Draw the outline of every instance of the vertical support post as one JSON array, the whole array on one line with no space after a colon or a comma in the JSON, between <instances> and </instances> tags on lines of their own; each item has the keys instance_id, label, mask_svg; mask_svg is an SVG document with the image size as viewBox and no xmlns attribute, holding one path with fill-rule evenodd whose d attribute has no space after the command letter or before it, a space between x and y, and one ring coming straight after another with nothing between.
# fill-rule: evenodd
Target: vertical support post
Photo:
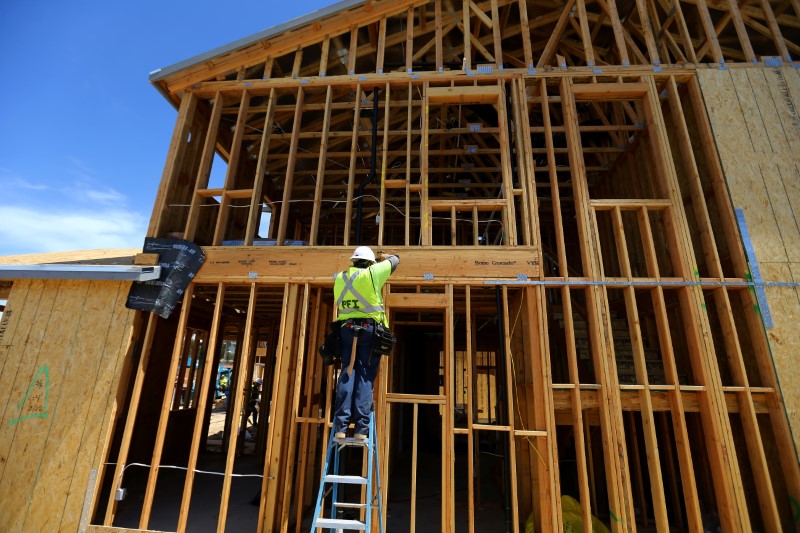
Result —
<instances>
[{"instance_id":1,"label":"vertical support post","mask_svg":"<svg viewBox=\"0 0 800 533\"><path fill-rule=\"evenodd\" d=\"M200 392L199 402L196 410L192 436L192 443L187 464L187 470L181 502L178 523L176 531L182 533L186 531L196 466L198 458L204 418L209 392L210 384L215 382L217 373L214 364L218 342L221 318L225 293L225 287L224 283L219 283L216 298L216 303L212 320L209 343L207 349L205 365L209 375L204 377Z\"/></svg>"},{"instance_id":2,"label":"vertical support post","mask_svg":"<svg viewBox=\"0 0 800 533\"><path fill-rule=\"evenodd\" d=\"M217 246L221 245L226 233L231 198L228 194L228 191L237 189L237 177L241 152L242 141L246 125L249 108L250 95L246 89L242 94L229 159L221 201L219 208L217 220L213 240L213 245Z\"/></svg>"},{"instance_id":3,"label":"vertical support post","mask_svg":"<svg viewBox=\"0 0 800 533\"><path fill-rule=\"evenodd\" d=\"M305 93L303 87L298 88L290 147L288 155L283 197L280 212L280 219L276 241L277 246L283 245L286 238L287 231L288 217L290 209L290 204L298 144L301 127Z\"/></svg>"},{"instance_id":4,"label":"vertical support post","mask_svg":"<svg viewBox=\"0 0 800 533\"><path fill-rule=\"evenodd\" d=\"M207 188L210 176L210 172L215 152L217 138L224 100L222 93L218 92L215 95L200 163L196 179L184 235L185 240L193 241L195 237L196 229L198 222L201 198L197 193L201 190Z\"/></svg>"},{"instance_id":5,"label":"vertical support post","mask_svg":"<svg viewBox=\"0 0 800 533\"><path fill-rule=\"evenodd\" d=\"M360 83L356 87L353 126L351 141L351 151L348 180L347 193L347 200L345 212L344 240L343 245L348 246L350 242L350 234L352 214L352 206L355 183L355 174L357 154L359 150L359 142L360 120L362 92Z\"/></svg>"},{"instance_id":6,"label":"vertical support post","mask_svg":"<svg viewBox=\"0 0 800 533\"><path fill-rule=\"evenodd\" d=\"M390 112L391 94L391 85L387 82L385 86L384 118L383 141L381 160L381 176L380 180L379 211L378 246L384 246L385 216L386 192L386 185L385 187L388 156L389 138L391 111Z\"/></svg>"},{"instance_id":7,"label":"vertical support post","mask_svg":"<svg viewBox=\"0 0 800 533\"><path fill-rule=\"evenodd\" d=\"M463 42L464 50L464 54L463 63L467 71L472 70L471 34L470 23L470 0L462 0L462 17L464 44Z\"/></svg>"},{"instance_id":8,"label":"vertical support post","mask_svg":"<svg viewBox=\"0 0 800 533\"><path fill-rule=\"evenodd\" d=\"M420 178L421 182L421 203L420 212L421 226L420 230L421 234L421 246L430 246L432 238L431 218L430 207L428 202L429 192L428 188L429 172L429 106L430 106L428 94L429 83L425 82L423 86L422 106L421 153L420 152L421 168Z\"/></svg>"},{"instance_id":9,"label":"vertical support post","mask_svg":"<svg viewBox=\"0 0 800 533\"><path fill-rule=\"evenodd\" d=\"M139 524L139 529L147 530L156 486L167 427L171 410L171 406L175 391L176 380L186 335L186 328L192 304L192 297L194 285L190 283L183 295L183 299L179 321L174 342L171 361L167 376L167 380L162 403L149 474Z\"/></svg>"},{"instance_id":10,"label":"vertical support post","mask_svg":"<svg viewBox=\"0 0 800 533\"><path fill-rule=\"evenodd\" d=\"M238 363L239 367L234 391L234 403L229 442L226 459L217 529L217 533L225 533L234 462L240 430L240 419L238 415L242 410L244 391L247 384L246 379L249 374L248 369L252 367L253 362L251 358L253 351L251 347L253 335L252 330L256 307L257 286L254 282L250 286L250 290L245 327L243 334L243 346Z\"/></svg>"},{"instance_id":11,"label":"vertical support post","mask_svg":"<svg viewBox=\"0 0 800 533\"><path fill-rule=\"evenodd\" d=\"M171 189L176 186L176 181L188 141L189 135L198 103L197 97L191 91L185 91L182 97L178 115L169 148L166 162L157 194L155 204L148 229L147 237L156 237L160 235L162 225L166 216L166 206Z\"/></svg>"},{"instance_id":12,"label":"vertical support post","mask_svg":"<svg viewBox=\"0 0 800 533\"><path fill-rule=\"evenodd\" d=\"M110 488L109 501L104 520L104 526L112 526L117 509L116 490L121 487L124 470L130 450L130 446L144 382L158 319L158 315L150 313L148 317L147 327L137 368L127 416L121 440L120 448Z\"/></svg>"},{"instance_id":13,"label":"vertical support post","mask_svg":"<svg viewBox=\"0 0 800 533\"><path fill-rule=\"evenodd\" d=\"M312 218L309 241L309 246L315 246L317 242L321 204L325 170L327 159L328 139L330 127L330 121L332 102L332 85L327 87L320 146L320 151L317 171Z\"/></svg>"},{"instance_id":14,"label":"vertical support post","mask_svg":"<svg viewBox=\"0 0 800 533\"><path fill-rule=\"evenodd\" d=\"M263 182L267 164L270 143L272 131L272 125L277 98L275 89L273 88L270 93L262 136L253 188L246 232L245 237L245 246L251 246L253 242L261 213Z\"/></svg>"}]
</instances>

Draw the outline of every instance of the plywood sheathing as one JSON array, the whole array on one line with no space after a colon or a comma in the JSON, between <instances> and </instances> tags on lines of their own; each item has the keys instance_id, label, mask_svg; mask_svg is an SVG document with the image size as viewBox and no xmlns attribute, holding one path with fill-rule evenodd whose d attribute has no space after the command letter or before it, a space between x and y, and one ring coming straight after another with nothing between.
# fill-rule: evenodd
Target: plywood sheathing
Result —
<instances>
[{"instance_id":1,"label":"plywood sheathing","mask_svg":"<svg viewBox=\"0 0 800 533\"><path fill-rule=\"evenodd\" d=\"M743 209L756 256L764 281L794 283L800 281L800 192L800 118L797 113L800 102L800 72L792 68L708 70L697 71L734 208ZM767 287L767 298L774 327L766 331L796 448L800 446L800 369L796 356L800 351L800 336L797 332L797 324L800 317L800 295L795 287Z\"/></svg>"},{"instance_id":2,"label":"plywood sheathing","mask_svg":"<svg viewBox=\"0 0 800 533\"><path fill-rule=\"evenodd\" d=\"M81 517L86 491L96 489L90 481L90 471L103 461L103 449L128 343L133 316L123 305L131 283L101 281L20 280L15 282L6 307L7 326L0 340L0 409L3 415L0 430L0 490L4 496L0 501L0 531L76 531Z\"/></svg>"}]
</instances>

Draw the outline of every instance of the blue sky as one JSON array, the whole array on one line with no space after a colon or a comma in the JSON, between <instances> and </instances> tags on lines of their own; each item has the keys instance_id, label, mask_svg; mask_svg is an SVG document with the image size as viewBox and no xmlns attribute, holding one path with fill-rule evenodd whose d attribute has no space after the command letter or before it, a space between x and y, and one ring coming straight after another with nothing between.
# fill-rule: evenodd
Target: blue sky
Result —
<instances>
[{"instance_id":1,"label":"blue sky","mask_svg":"<svg viewBox=\"0 0 800 533\"><path fill-rule=\"evenodd\" d=\"M149 73L332 4L335 0L306 0L290 2L231 0L224 2L105 1L5 0L0 1L0 124L0 255L86 249L141 247L161 175L177 112L148 81Z\"/></svg>"}]
</instances>

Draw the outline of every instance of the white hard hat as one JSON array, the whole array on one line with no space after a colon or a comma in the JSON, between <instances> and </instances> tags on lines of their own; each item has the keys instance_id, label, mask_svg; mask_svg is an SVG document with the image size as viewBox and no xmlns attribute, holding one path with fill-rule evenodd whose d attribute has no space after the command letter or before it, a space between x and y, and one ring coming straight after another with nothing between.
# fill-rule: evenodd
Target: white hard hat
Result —
<instances>
[{"instance_id":1,"label":"white hard hat","mask_svg":"<svg viewBox=\"0 0 800 533\"><path fill-rule=\"evenodd\" d=\"M355 250L350 258L351 261L362 260L367 260L374 263L375 261L375 256L373 252L370 247L364 246L358 246Z\"/></svg>"}]
</instances>

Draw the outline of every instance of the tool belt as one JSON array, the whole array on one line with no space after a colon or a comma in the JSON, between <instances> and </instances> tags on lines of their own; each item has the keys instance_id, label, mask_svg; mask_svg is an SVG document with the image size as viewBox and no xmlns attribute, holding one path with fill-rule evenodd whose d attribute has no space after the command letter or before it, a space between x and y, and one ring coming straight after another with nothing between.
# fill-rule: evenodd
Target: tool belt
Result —
<instances>
[{"instance_id":1,"label":"tool belt","mask_svg":"<svg viewBox=\"0 0 800 533\"><path fill-rule=\"evenodd\" d=\"M342 326L342 322L337 321L330 323L330 331L326 336L324 342L319 348L319 353L323 361L323 366L328 366L341 361L342 352L342 348L340 336L340 329Z\"/></svg>"},{"instance_id":2,"label":"tool belt","mask_svg":"<svg viewBox=\"0 0 800 533\"><path fill-rule=\"evenodd\" d=\"M396 343L396 337L391 330L379 323L376 324L372 339L372 353L386 356L390 355Z\"/></svg>"},{"instance_id":3,"label":"tool belt","mask_svg":"<svg viewBox=\"0 0 800 533\"><path fill-rule=\"evenodd\" d=\"M396 337L393 332L374 320L369 318L355 318L342 321L335 321L330 324L330 331L326 336L324 342L318 349L320 355L323 360L323 365L326 366L341 362L342 348L340 333L341 328L351 328L354 326L373 326L373 333L371 341L371 350L373 355L390 355L396 343Z\"/></svg>"}]
</instances>

